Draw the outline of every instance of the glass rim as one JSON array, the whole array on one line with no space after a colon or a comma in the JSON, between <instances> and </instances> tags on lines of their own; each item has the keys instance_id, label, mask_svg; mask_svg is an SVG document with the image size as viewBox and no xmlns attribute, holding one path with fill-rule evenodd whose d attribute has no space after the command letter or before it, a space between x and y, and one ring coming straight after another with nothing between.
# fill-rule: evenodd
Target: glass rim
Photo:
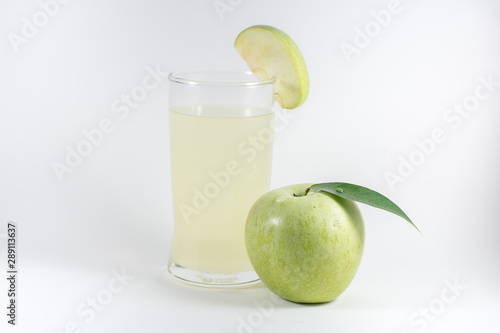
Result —
<instances>
[{"instance_id":1,"label":"glass rim","mask_svg":"<svg viewBox=\"0 0 500 333\"><path fill-rule=\"evenodd\" d=\"M175 71L171 72L168 76L169 81L181 84L191 85L195 86L202 85L212 85L216 86L220 85L227 86L258 86L270 84L274 84L276 81L276 76L270 79L260 80L256 78L254 73L250 71L246 70L183 70L179 71ZM251 80L247 81L239 80L231 81L227 80L215 81L206 80L190 79L186 78L186 75L196 73L222 73L245 74L250 76L254 76Z\"/></svg>"}]
</instances>

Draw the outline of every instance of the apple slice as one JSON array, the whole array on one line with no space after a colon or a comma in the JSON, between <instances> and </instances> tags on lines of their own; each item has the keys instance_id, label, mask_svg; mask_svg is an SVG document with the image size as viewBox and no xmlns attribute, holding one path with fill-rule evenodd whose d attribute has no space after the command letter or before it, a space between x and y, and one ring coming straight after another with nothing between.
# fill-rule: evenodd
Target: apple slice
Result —
<instances>
[{"instance_id":1,"label":"apple slice","mask_svg":"<svg viewBox=\"0 0 500 333\"><path fill-rule=\"evenodd\" d=\"M236 39L234 46L242 58L245 60L252 71L259 79L269 79L276 78L275 87L274 89L277 96L277 100L282 107L286 109L293 109L303 104L307 98L309 91L309 77L304 59L299 49L294 41L284 32L274 27L263 25L256 25L243 30Z\"/></svg>"}]
</instances>

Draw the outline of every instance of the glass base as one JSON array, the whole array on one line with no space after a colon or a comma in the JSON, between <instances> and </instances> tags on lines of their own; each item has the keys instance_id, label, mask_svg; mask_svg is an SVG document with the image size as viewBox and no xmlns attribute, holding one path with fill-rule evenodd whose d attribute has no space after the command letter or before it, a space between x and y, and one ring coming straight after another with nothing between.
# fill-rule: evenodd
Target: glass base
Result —
<instances>
[{"instance_id":1,"label":"glass base","mask_svg":"<svg viewBox=\"0 0 500 333\"><path fill-rule=\"evenodd\" d=\"M212 273L194 270L179 265L171 261L168 263L168 270L173 276L183 282L195 285L209 287L231 287L248 285L259 282L260 280L258 276L254 270L234 273Z\"/></svg>"}]
</instances>

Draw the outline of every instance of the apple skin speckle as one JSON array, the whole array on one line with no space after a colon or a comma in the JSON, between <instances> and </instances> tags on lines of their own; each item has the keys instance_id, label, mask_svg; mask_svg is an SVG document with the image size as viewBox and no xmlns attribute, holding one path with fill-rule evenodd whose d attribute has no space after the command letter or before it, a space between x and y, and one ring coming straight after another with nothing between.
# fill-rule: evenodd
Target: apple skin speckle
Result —
<instances>
[{"instance_id":1,"label":"apple skin speckle","mask_svg":"<svg viewBox=\"0 0 500 333\"><path fill-rule=\"evenodd\" d=\"M299 303L318 303L331 301L344 292L354 278L360 263L364 247L365 234L363 218L356 203L321 191L311 190L303 195L311 184L298 184L270 191L258 199L252 207L247 218L245 233L246 248L253 266L263 283L272 291L284 299ZM294 198L293 193L301 194Z\"/></svg>"}]
</instances>

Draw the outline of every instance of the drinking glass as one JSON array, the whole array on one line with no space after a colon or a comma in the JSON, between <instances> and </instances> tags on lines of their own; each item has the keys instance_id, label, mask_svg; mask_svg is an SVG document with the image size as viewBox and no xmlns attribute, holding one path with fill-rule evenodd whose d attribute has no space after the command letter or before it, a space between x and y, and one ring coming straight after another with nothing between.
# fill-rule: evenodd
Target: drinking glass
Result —
<instances>
[{"instance_id":1,"label":"drinking glass","mask_svg":"<svg viewBox=\"0 0 500 333\"><path fill-rule=\"evenodd\" d=\"M191 283L212 286L244 285L258 281L258 277L252 267L246 251L244 236L246 217L253 203L270 187L273 138L273 80L259 80L250 72L224 71L186 71L170 73L169 78L169 106L171 170L174 219L174 234L168 268L171 274L177 278Z\"/></svg>"}]
</instances>

